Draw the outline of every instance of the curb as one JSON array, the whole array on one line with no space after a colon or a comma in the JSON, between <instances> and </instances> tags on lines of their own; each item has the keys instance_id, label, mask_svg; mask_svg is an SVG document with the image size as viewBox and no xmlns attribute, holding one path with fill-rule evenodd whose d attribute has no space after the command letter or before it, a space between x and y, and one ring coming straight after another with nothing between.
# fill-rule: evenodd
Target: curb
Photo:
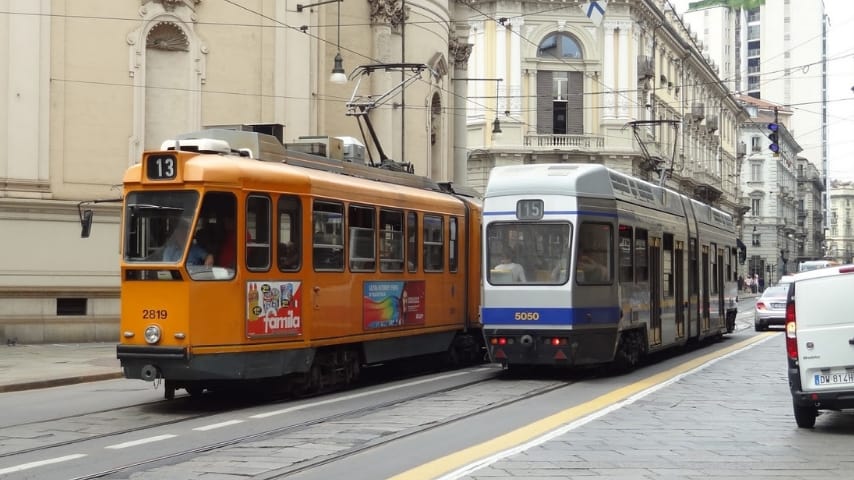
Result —
<instances>
[{"instance_id":1,"label":"curb","mask_svg":"<svg viewBox=\"0 0 854 480\"><path fill-rule=\"evenodd\" d=\"M123 374L120 370L119 372L87 375L72 377L43 380L4 385L0 385L0 393L49 388L51 387L62 386L99 381L123 378Z\"/></svg>"}]
</instances>

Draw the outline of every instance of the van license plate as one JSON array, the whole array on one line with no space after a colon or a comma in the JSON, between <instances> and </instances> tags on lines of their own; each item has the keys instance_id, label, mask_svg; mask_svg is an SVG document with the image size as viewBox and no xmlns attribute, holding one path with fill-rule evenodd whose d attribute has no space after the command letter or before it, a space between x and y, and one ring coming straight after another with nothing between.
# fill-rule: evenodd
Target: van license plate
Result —
<instances>
[{"instance_id":1,"label":"van license plate","mask_svg":"<svg viewBox=\"0 0 854 480\"><path fill-rule=\"evenodd\" d=\"M849 384L854 383L854 373L839 373L837 374L818 374L814 375L814 381L815 385L832 385Z\"/></svg>"}]
</instances>

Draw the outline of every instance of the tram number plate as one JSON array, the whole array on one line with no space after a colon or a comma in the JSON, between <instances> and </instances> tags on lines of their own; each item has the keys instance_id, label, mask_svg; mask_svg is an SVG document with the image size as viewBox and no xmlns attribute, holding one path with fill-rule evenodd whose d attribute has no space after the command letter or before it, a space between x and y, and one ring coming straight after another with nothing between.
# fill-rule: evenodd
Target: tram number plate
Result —
<instances>
[{"instance_id":1,"label":"tram number plate","mask_svg":"<svg viewBox=\"0 0 854 480\"><path fill-rule=\"evenodd\" d=\"M814 374L814 381L815 385L838 385L854 383L854 373L849 372L845 373L825 374Z\"/></svg>"}]
</instances>

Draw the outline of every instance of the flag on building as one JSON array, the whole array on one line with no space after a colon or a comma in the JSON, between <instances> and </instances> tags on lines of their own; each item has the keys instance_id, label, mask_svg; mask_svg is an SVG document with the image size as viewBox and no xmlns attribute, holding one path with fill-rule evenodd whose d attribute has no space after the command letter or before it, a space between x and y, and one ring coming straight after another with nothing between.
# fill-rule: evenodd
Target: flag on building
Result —
<instances>
[{"instance_id":1,"label":"flag on building","mask_svg":"<svg viewBox=\"0 0 854 480\"><path fill-rule=\"evenodd\" d=\"M600 25L605 14L606 0L598 0L582 4L581 7L585 14L597 27Z\"/></svg>"}]
</instances>

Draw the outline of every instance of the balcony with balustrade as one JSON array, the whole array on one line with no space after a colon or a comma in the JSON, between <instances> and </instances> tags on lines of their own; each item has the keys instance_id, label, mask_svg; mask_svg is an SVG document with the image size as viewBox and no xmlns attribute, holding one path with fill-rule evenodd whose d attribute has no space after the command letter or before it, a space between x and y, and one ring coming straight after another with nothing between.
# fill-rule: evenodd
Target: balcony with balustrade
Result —
<instances>
[{"instance_id":1,"label":"balcony with balustrade","mask_svg":"<svg viewBox=\"0 0 854 480\"><path fill-rule=\"evenodd\" d=\"M534 151L545 151L562 150L592 152L600 152L604 147L604 136L581 134L526 134L524 137L524 146L528 147Z\"/></svg>"}]
</instances>

